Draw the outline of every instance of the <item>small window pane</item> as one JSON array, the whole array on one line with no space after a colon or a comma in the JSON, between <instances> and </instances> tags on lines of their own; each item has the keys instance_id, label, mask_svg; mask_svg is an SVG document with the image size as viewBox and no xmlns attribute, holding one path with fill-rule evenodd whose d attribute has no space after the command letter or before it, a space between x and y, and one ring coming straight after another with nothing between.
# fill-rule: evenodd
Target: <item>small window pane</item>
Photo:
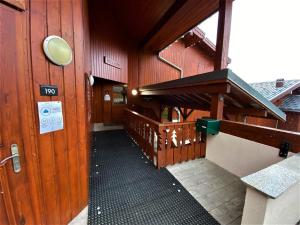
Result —
<instances>
[{"instance_id":1,"label":"small window pane","mask_svg":"<svg viewBox=\"0 0 300 225\"><path fill-rule=\"evenodd\" d=\"M127 90L125 86L113 86L113 104L127 104Z\"/></svg>"}]
</instances>

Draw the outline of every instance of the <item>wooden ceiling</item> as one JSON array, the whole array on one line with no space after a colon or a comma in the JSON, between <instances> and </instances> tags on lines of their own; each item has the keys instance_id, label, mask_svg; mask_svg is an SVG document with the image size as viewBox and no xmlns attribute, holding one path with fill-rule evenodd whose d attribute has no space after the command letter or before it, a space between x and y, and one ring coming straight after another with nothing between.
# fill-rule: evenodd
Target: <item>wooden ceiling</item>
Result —
<instances>
[{"instance_id":1,"label":"wooden ceiling","mask_svg":"<svg viewBox=\"0 0 300 225\"><path fill-rule=\"evenodd\" d=\"M136 41L140 41L149 33L150 29L154 27L176 1L177 0L138 0L140 1L132 0L123 1L115 0L111 0L112 10L117 12L115 14L118 20L125 28L129 33L130 36Z\"/></svg>"},{"instance_id":2,"label":"wooden ceiling","mask_svg":"<svg viewBox=\"0 0 300 225\"><path fill-rule=\"evenodd\" d=\"M277 107L265 98L248 84L228 69L223 69L225 70L211 72L194 76L184 78L146 86L138 89L141 96L147 96L147 98L151 97L167 105L187 108L204 110L208 111L211 109L212 95L221 94L224 98L224 112L229 114L242 113L246 115L252 115L264 117L268 116L274 118L284 121L286 119L286 115Z\"/></svg>"},{"instance_id":3,"label":"wooden ceiling","mask_svg":"<svg viewBox=\"0 0 300 225\"><path fill-rule=\"evenodd\" d=\"M158 0L129 0L125 1L115 0L109 0L110 8L120 24L127 32L133 41L137 42L140 47L148 48L157 51L161 50L166 47L195 26L218 10L219 4L219 0Z\"/></svg>"}]
</instances>

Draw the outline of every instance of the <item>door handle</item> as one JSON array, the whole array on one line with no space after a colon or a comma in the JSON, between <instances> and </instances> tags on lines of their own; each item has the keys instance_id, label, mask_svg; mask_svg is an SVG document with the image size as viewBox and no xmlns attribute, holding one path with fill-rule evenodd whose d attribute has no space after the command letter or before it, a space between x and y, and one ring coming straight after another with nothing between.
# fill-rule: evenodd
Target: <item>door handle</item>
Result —
<instances>
[{"instance_id":1,"label":"door handle","mask_svg":"<svg viewBox=\"0 0 300 225\"><path fill-rule=\"evenodd\" d=\"M11 158L13 162L13 169L15 173L19 173L21 170L20 159L19 155L18 146L17 144L12 144L11 147L11 156L9 156L0 161L0 166L4 166Z\"/></svg>"}]
</instances>

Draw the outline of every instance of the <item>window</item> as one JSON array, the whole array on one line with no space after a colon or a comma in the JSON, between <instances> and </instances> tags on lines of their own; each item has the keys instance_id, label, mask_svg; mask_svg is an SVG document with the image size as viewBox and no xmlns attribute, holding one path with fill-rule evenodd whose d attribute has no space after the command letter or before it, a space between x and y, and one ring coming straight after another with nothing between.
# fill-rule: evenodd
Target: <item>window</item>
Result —
<instances>
[{"instance_id":1,"label":"window","mask_svg":"<svg viewBox=\"0 0 300 225\"><path fill-rule=\"evenodd\" d=\"M127 87L125 86L118 85L120 86L113 86L113 104L127 104Z\"/></svg>"},{"instance_id":2,"label":"window","mask_svg":"<svg viewBox=\"0 0 300 225\"><path fill-rule=\"evenodd\" d=\"M167 107L165 107L162 112L161 115L162 122L163 121L168 121L168 116L169 108Z\"/></svg>"}]
</instances>

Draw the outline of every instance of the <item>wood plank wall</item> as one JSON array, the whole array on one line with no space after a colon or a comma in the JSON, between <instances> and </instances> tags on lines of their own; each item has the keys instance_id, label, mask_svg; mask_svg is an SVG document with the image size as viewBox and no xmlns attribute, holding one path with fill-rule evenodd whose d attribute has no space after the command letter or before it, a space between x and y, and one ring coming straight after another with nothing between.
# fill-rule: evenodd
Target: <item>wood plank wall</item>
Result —
<instances>
[{"instance_id":1,"label":"wood plank wall","mask_svg":"<svg viewBox=\"0 0 300 225\"><path fill-rule=\"evenodd\" d=\"M87 98L86 94L87 88L85 75L90 69L85 60L89 55L88 50L88 42L83 41L88 37L84 35L83 23L87 22L86 6L85 0L72 0L68 1L60 0L31 0L26 2L27 8L26 12L15 12L19 15L23 13L26 26L22 27L25 33L25 37L18 37L25 47L24 56L27 63L24 69L27 76L23 77L19 72L20 80L25 79L22 84L25 88L19 90L21 110L18 114L22 120L22 129L28 181L30 188L29 194L34 208L36 224L66 224L74 217L87 205L88 187L88 162L89 142L88 133L89 129ZM63 106L64 126L63 130L40 135L39 129L37 101L61 101ZM47 60L42 50L43 40L49 35L57 35L63 37L69 44L73 50L73 60L70 65L63 67L56 66ZM59 86L58 96L54 97L40 96L40 84L50 84ZM6 22L15 27L14 18L6 18ZM28 218L28 222L33 220Z\"/></svg>"},{"instance_id":2,"label":"wood plank wall","mask_svg":"<svg viewBox=\"0 0 300 225\"><path fill-rule=\"evenodd\" d=\"M263 126L285 130L297 132L300 132L300 113L294 112L285 112L287 117L286 120L286 122L278 121L274 119L264 118L255 117L247 116L246 121L246 123L250 124Z\"/></svg>"},{"instance_id":3,"label":"wood plank wall","mask_svg":"<svg viewBox=\"0 0 300 225\"><path fill-rule=\"evenodd\" d=\"M184 77L195 75L207 72L213 71L214 67L214 59L211 57L203 50L198 46L193 46L186 48L184 42L180 40L175 42L167 48L161 52L161 56L181 68L182 68ZM166 81L180 78L180 71L165 63L158 59L157 54L150 52L145 51L140 53L139 85L142 86Z\"/></svg>"},{"instance_id":4,"label":"wood plank wall","mask_svg":"<svg viewBox=\"0 0 300 225\"><path fill-rule=\"evenodd\" d=\"M163 51L161 55L168 60L183 69L183 73L184 77L192 76L195 75L208 72L213 71L214 63L214 59L207 54L201 47L197 45L186 48L184 42L181 40L177 40L179 41L175 42Z\"/></svg>"},{"instance_id":5,"label":"wood plank wall","mask_svg":"<svg viewBox=\"0 0 300 225\"><path fill-rule=\"evenodd\" d=\"M255 117L251 116L247 116L246 119L246 123L254 125L266 126L267 127L276 128L277 124L277 120L264 118Z\"/></svg>"},{"instance_id":6,"label":"wood plank wall","mask_svg":"<svg viewBox=\"0 0 300 225\"><path fill-rule=\"evenodd\" d=\"M83 4L81 0L65 1L61 0L59 1L44 0L40 1L31 1L31 16L30 20L32 74L34 94L34 102L54 100L62 101L64 114L65 130L43 135L37 135L37 141L40 165L41 190L43 198L44 214L46 218L47 224L65 224L72 218L77 215L82 208L87 204L88 183L87 166L87 156L88 146L85 97L84 61L83 30ZM74 51L74 59L71 64L63 68L54 65L46 59L40 47L43 40L47 35L55 35L62 36L70 45ZM39 84L54 84L58 86L59 90L59 96L50 98L39 96Z\"/></svg>"},{"instance_id":7,"label":"wood plank wall","mask_svg":"<svg viewBox=\"0 0 300 225\"><path fill-rule=\"evenodd\" d=\"M286 122L279 122L278 125L278 129L282 129L291 131L300 132L300 113L298 112L286 112L287 118Z\"/></svg>"},{"instance_id":8,"label":"wood plank wall","mask_svg":"<svg viewBox=\"0 0 300 225\"><path fill-rule=\"evenodd\" d=\"M116 21L114 16L107 1L89 1L90 25L90 30L91 38L90 42L91 50L91 60L92 74L97 77L107 79L124 83L127 83L128 79L128 65L126 33L122 30L122 26ZM105 63L105 58L111 62Z\"/></svg>"}]
</instances>

